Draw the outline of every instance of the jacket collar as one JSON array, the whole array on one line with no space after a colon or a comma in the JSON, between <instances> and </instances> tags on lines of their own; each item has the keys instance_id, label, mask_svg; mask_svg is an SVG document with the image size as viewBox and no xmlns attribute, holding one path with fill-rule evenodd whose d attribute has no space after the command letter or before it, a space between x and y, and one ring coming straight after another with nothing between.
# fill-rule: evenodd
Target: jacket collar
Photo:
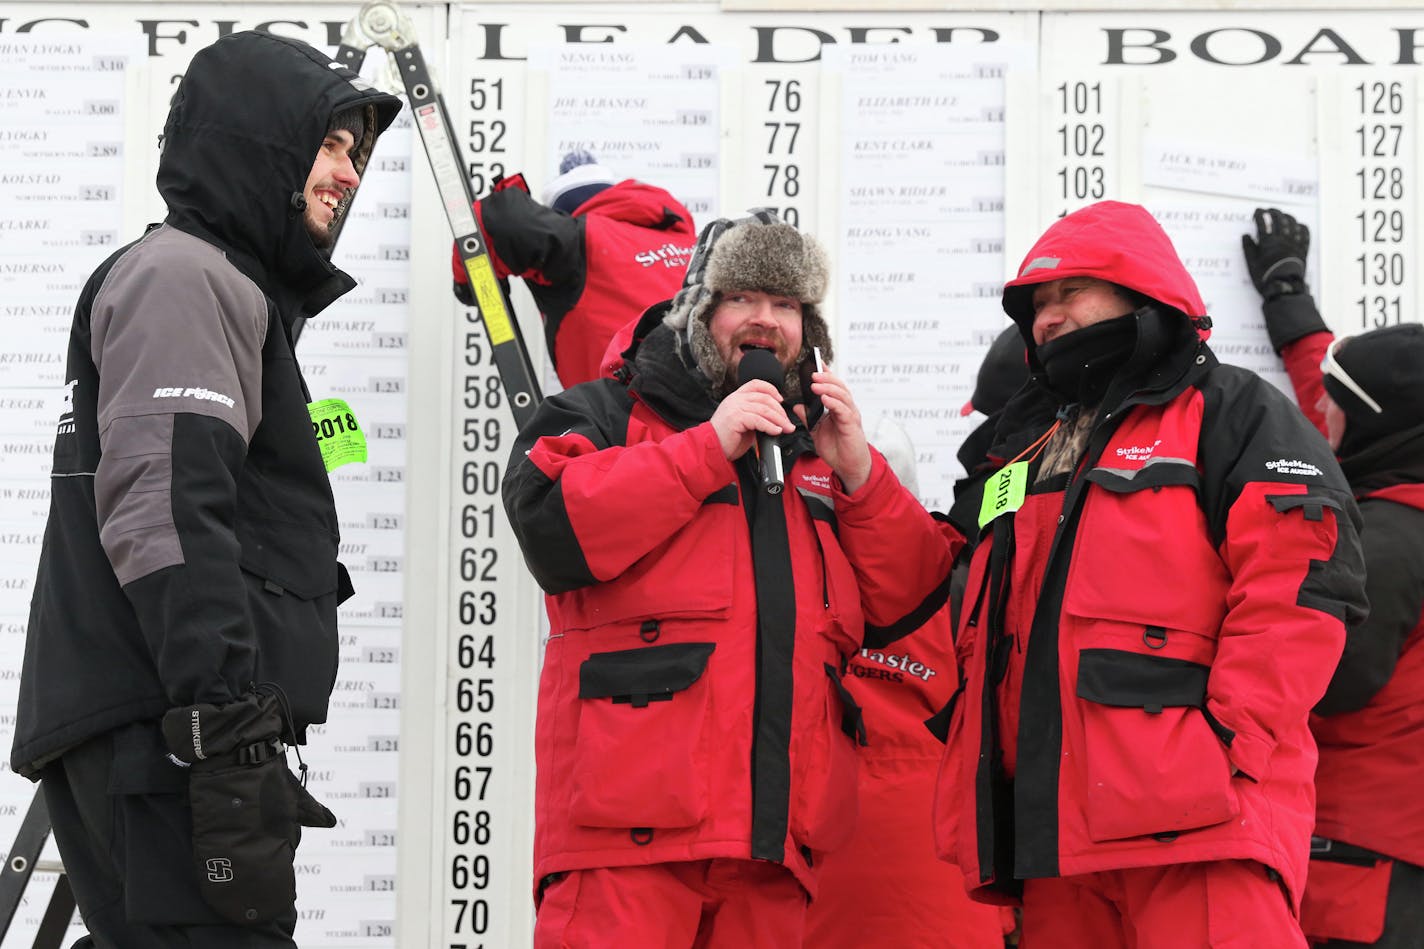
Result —
<instances>
[{"instance_id":1,"label":"jacket collar","mask_svg":"<svg viewBox=\"0 0 1424 949\"><path fill-rule=\"evenodd\" d=\"M1111 388L1099 412L1099 420L1122 418L1123 410L1135 405L1162 405L1172 400L1205 376L1220 363L1206 343L1196 338L1193 330L1190 338L1184 335L1166 355ZM988 452L989 459L998 464L1017 456L1042 434L1064 407L1036 374L1005 406ZM1125 393L1115 397L1114 392Z\"/></svg>"},{"instance_id":2,"label":"jacket collar","mask_svg":"<svg viewBox=\"0 0 1424 949\"><path fill-rule=\"evenodd\" d=\"M1373 491L1402 484L1424 483L1424 424L1381 439L1365 449L1352 455L1340 458L1341 467L1356 497L1362 497Z\"/></svg>"}]
</instances>

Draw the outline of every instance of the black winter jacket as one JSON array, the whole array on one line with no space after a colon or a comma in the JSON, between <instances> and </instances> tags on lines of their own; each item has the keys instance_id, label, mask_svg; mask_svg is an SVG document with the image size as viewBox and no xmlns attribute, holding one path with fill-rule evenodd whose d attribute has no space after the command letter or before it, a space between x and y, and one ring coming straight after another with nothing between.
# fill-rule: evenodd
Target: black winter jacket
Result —
<instances>
[{"instance_id":1,"label":"black winter jacket","mask_svg":"<svg viewBox=\"0 0 1424 949\"><path fill-rule=\"evenodd\" d=\"M158 179L168 218L101 264L81 293L71 331L66 373L68 396L56 433L51 502L29 622L12 757L13 770L33 778L45 763L93 735L191 703L226 704L258 682L276 682L289 698L298 740L306 725L324 721L337 663L336 607L351 586L336 559L338 532L332 493L308 411L310 397L292 352L291 325L314 315L356 284L317 249L305 231L300 197L333 112L364 104L368 131L353 157L360 172L376 134L392 121L400 104L297 40L239 32L199 53L185 77L168 120Z\"/></svg>"}]
</instances>

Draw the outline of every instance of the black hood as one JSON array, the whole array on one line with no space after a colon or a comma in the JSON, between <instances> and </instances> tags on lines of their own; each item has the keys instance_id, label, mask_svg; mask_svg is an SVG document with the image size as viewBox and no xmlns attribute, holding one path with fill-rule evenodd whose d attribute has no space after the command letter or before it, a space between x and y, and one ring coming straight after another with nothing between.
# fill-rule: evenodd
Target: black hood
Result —
<instances>
[{"instance_id":1,"label":"black hood","mask_svg":"<svg viewBox=\"0 0 1424 949\"><path fill-rule=\"evenodd\" d=\"M719 404L704 374L693 365L684 339L662 321L671 301L665 301L646 310L633 333L633 341L623 354L624 364L630 368L630 389L657 414L676 429L685 430L710 419Z\"/></svg>"},{"instance_id":2,"label":"black hood","mask_svg":"<svg viewBox=\"0 0 1424 949\"><path fill-rule=\"evenodd\" d=\"M361 174L376 136L388 126L400 109L400 100L367 86L355 73L299 40L249 30L225 37L196 53L175 95L165 127L156 185L168 207L167 224L221 246L233 262L277 301L285 319L312 316L355 285L352 279L333 266L305 232L300 198L334 112L357 106L367 106L367 131L353 151L353 164Z\"/></svg>"}]
</instances>

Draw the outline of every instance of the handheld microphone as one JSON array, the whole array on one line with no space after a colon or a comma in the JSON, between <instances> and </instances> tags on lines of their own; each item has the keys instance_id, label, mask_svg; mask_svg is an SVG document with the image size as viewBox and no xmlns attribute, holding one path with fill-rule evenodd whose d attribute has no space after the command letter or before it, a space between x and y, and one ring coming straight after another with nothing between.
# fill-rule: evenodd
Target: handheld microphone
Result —
<instances>
[{"instance_id":1,"label":"handheld microphone","mask_svg":"<svg viewBox=\"0 0 1424 949\"><path fill-rule=\"evenodd\" d=\"M771 351L759 349L753 349L743 354L738 367L738 386L744 385L755 378L771 383L781 394L785 380L784 369ZM779 443L779 437L758 431L756 435L757 450L760 461L763 487L771 495L780 494L784 487L783 463Z\"/></svg>"}]
</instances>

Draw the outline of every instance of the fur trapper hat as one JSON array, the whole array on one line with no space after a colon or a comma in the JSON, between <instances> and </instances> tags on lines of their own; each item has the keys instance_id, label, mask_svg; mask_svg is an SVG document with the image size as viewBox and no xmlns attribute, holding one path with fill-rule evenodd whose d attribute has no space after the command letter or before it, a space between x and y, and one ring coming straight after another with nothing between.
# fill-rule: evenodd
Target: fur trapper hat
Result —
<instances>
[{"instance_id":1,"label":"fur trapper hat","mask_svg":"<svg viewBox=\"0 0 1424 949\"><path fill-rule=\"evenodd\" d=\"M750 217L734 221L719 219L707 225L702 231L683 285L664 318L666 325L684 335L684 352L709 381L715 394L726 392L728 369L710 334L710 321L722 294L740 290L754 290L797 299L802 305L802 347L792 371L787 372L783 395L798 399L800 386L795 367L810 357L811 347L819 347L827 364L833 359L831 333L817 306L825 299L830 271L825 251L816 239L783 222L769 209L757 209Z\"/></svg>"}]
</instances>

